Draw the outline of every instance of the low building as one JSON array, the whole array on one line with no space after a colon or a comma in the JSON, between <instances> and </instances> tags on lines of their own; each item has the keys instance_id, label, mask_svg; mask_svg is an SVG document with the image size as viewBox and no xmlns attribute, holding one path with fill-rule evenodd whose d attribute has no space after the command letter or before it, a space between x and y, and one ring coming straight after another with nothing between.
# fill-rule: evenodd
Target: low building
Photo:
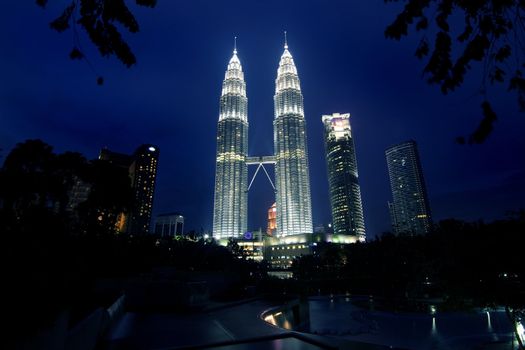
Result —
<instances>
[{"instance_id":1,"label":"low building","mask_svg":"<svg viewBox=\"0 0 525 350\"><path fill-rule=\"evenodd\" d=\"M155 222L154 229L154 233L162 237L171 237L180 236L184 235L184 216L179 213L168 213L157 215Z\"/></svg>"},{"instance_id":2,"label":"low building","mask_svg":"<svg viewBox=\"0 0 525 350\"><path fill-rule=\"evenodd\" d=\"M285 270L291 267L294 259L304 255L311 255L311 239L312 235L302 234L298 234L296 235L290 235L278 238L276 237L266 237L265 242L265 260L267 260L272 270Z\"/></svg>"}]
</instances>

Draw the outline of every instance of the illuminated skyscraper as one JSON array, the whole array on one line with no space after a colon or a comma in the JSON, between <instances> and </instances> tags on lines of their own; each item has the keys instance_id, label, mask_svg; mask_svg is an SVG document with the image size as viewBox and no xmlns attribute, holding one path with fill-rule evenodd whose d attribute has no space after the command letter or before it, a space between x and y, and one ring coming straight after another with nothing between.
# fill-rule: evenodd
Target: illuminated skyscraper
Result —
<instances>
[{"instance_id":1,"label":"illuminated skyscraper","mask_svg":"<svg viewBox=\"0 0 525 350\"><path fill-rule=\"evenodd\" d=\"M389 203L389 208L392 221L392 225L394 233L421 234L426 233L430 230L431 224L431 214L421 165L416 143L415 141L407 141L391 147L386 150L386 157L393 199L393 203Z\"/></svg>"},{"instance_id":2,"label":"illuminated skyscraper","mask_svg":"<svg viewBox=\"0 0 525 350\"><path fill-rule=\"evenodd\" d=\"M351 114L343 114L335 113L332 115L323 115L322 120L325 130L324 134L329 186L333 223L333 231L334 235L349 235L353 242L365 240L365 230L362 203L358 175L355 147L349 119Z\"/></svg>"},{"instance_id":3,"label":"illuminated skyscraper","mask_svg":"<svg viewBox=\"0 0 525 350\"><path fill-rule=\"evenodd\" d=\"M131 184L133 189L134 198L133 205L129 219L127 228L127 232L133 234L142 234L149 233L150 227L153 202L153 198L156 180L159 151L157 146L146 144L137 148L133 155L133 161L130 167Z\"/></svg>"},{"instance_id":4,"label":"illuminated skyscraper","mask_svg":"<svg viewBox=\"0 0 525 350\"><path fill-rule=\"evenodd\" d=\"M222 239L232 237L240 237L247 229L247 167L246 160L248 148L248 128L247 107L246 86L241 64L237 56L236 47L228 65L222 87L220 102L220 111L218 125L215 187L213 221L213 235L215 239Z\"/></svg>"},{"instance_id":5,"label":"illuminated skyscraper","mask_svg":"<svg viewBox=\"0 0 525 350\"><path fill-rule=\"evenodd\" d=\"M131 234L145 234L149 233L151 218L158 163L159 152L158 147L150 144L143 144L137 148L135 152L131 155L114 152L105 148L100 151L99 159L107 161L119 167L127 170L130 178L133 197L132 205L129 212L122 214L118 222L119 231Z\"/></svg>"},{"instance_id":6,"label":"illuminated skyscraper","mask_svg":"<svg viewBox=\"0 0 525 350\"><path fill-rule=\"evenodd\" d=\"M307 147L306 124L304 114L303 101L298 74L291 54L285 41L284 50L279 63L274 100L274 141L276 188L277 225L277 237L299 234L309 234L313 232L312 226L311 199L309 177Z\"/></svg>"}]
</instances>

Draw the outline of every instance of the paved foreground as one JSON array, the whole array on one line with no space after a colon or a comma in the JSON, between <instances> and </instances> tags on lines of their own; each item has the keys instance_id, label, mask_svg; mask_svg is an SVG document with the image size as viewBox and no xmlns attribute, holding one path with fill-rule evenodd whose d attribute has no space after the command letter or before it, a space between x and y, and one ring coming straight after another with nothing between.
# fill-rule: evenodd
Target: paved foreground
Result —
<instances>
[{"instance_id":1,"label":"paved foreground","mask_svg":"<svg viewBox=\"0 0 525 350\"><path fill-rule=\"evenodd\" d=\"M255 300L235 305L211 308L206 311L195 313L143 313L127 312L110 331L102 347L109 350L132 349L187 349L191 348L231 350L262 349L308 350L321 349L387 349L385 347L333 338L288 331L272 326L261 319L260 315L267 310L281 305L263 300Z\"/></svg>"}]
</instances>

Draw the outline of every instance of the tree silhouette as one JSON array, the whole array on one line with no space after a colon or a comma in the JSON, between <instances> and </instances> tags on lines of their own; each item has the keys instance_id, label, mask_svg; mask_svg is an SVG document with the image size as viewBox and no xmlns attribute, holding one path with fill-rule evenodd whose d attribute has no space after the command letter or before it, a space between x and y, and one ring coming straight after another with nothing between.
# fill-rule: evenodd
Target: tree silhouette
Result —
<instances>
[{"instance_id":1,"label":"tree silhouette","mask_svg":"<svg viewBox=\"0 0 525 350\"><path fill-rule=\"evenodd\" d=\"M118 28L118 24L124 27L131 33L137 33L139 30L139 25L134 16L128 7L125 0L72 0L65 8L60 16L59 16L50 23L50 27L60 33L70 29L74 31L73 47L69 55L71 59L83 59L90 64L82 49L82 47L78 33L78 27L82 27L88 35L90 40L98 49L100 54L104 57L116 56L119 60L129 68L136 63L136 58L131 49L122 36ZM135 0L135 3L140 6L153 7L156 5L156 0ZM36 0L37 4L42 7L47 6L48 0ZM97 84L103 85L103 77L97 77Z\"/></svg>"},{"instance_id":2,"label":"tree silhouette","mask_svg":"<svg viewBox=\"0 0 525 350\"><path fill-rule=\"evenodd\" d=\"M7 156L3 166L0 170L0 197L2 213L5 217L4 225L8 222L13 222L14 229L18 230L22 227L27 227L29 231L33 230L33 217L35 213L57 218L60 222L57 227L49 228L53 230L61 230L65 227L71 228L68 216L66 214L66 207L70 199L70 192L76 180L81 180L90 188L87 200L79 205L78 212L84 232L96 235L115 233L117 217L130 209L132 201L132 194L129 176L126 170L105 161L96 160L89 162L79 153L67 152L58 155L54 153L52 147L40 140L28 140L17 145Z\"/></svg>"},{"instance_id":3,"label":"tree silhouette","mask_svg":"<svg viewBox=\"0 0 525 350\"><path fill-rule=\"evenodd\" d=\"M438 85L443 94L447 94L462 85L474 62L480 62L482 66L481 86L479 92L483 99L481 105L483 117L476 129L467 137L457 137L457 143L482 144L492 131L497 115L492 108L487 90L489 86L506 83L509 91L516 91L521 112L525 111L525 81L523 74L525 49L525 2L520 0L478 0L474 1L454 0L406 0L404 9L386 29L384 34L388 38L398 40L407 35L411 26L415 26L415 31L423 33L415 53L418 58L427 60L423 73L429 84ZM430 35L434 35L433 46L430 42ZM462 26L457 23L458 18L463 20ZM398 2L398 0L385 0L385 2Z\"/></svg>"},{"instance_id":4,"label":"tree silhouette","mask_svg":"<svg viewBox=\"0 0 525 350\"><path fill-rule=\"evenodd\" d=\"M44 208L59 197L59 190L57 187L57 180L54 175L53 166L55 155L52 151L52 147L39 140L29 140L25 142L18 144L9 154L6 158L2 170L2 180L0 183L0 195L3 199L3 207L14 212L16 216L20 216L24 210L31 206L35 207Z\"/></svg>"}]
</instances>

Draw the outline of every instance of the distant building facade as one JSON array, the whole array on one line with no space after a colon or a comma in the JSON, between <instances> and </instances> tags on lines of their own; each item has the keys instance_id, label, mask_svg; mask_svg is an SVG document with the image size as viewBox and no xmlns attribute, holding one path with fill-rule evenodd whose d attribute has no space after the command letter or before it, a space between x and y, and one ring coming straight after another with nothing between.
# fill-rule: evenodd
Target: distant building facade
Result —
<instances>
[{"instance_id":1,"label":"distant building facade","mask_svg":"<svg viewBox=\"0 0 525 350\"><path fill-rule=\"evenodd\" d=\"M330 198L333 222L333 234L335 238L339 235L350 236L345 239L341 239L341 243L350 243L365 240L365 230L363 210L360 188L358 180L358 172L355 148L350 122L350 114L343 114L335 113L331 115L323 115L322 120L324 127L324 136L329 185Z\"/></svg>"},{"instance_id":2,"label":"distant building facade","mask_svg":"<svg viewBox=\"0 0 525 350\"><path fill-rule=\"evenodd\" d=\"M69 199L66 207L66 211L73 213L78 209L79 205L87 200L91 191L91 184L82 180L77 176L73 176L73 183L69 191Z\"/></svg>"},{"instance_id":3,"label":"distant building facade","mask_svg":"<svg viewBox=\"0 0 525 350\"><path fill-rule=\"evenodd\" d=\"M262 261L264 257L264 242L263 237L264 235L261 229L258 230L248 231L240 238L235 239L235 241L242 250L245 257L252 260L258 261Z\"/></svg>"},{"instance_id":4,"label":"distant building facade","mask_svg":"<svg viewBox=\"0 0 525 350\"><path fill-rule=\"evenodd\" d=\"M276 229L276 214L277 210L276 207L276 203L272 203L274 204L268 209L268 219L267 234L271 236L275 235Z\"/></svg>"},{"instance_id":5,"label":"distant building facade","mask_svg":"<svg viewBox=\"0 0 525 350\"><path fill-rule=\"evenodd\" d=\"M119 153L106 149L102 149L99 156L99 159L107 161L119 167L127 169L128 173L130 177L133 194L133 201L131 209L128 213L124 213L120 219L118 224L121 232L125 232L129 234L136 234L140 235L149 233L150 227L154 193L157 173L159 152L158 147L148 144L143 144L137 148L135 152L131 155Z\"/></svg>"},{"instance_id":6,"label":"distant building facade","mask_svg":"<svg viewBox=\"0 0 525 350\"><path fill-rule=\"evenodd\" d=\"M429 202L418 150L416 142L412 140L392 146L386 150L386 157L392 193L392 202L388 203L392 224L393 231L397 234L423 234L429 232L432 223Z\"/></svg>"},{"instance_id":7,"label":"distant building facade","mask_svg":"<svg viewBox=\"0 0 525 350\"><path fill-rule=\"evenodd\" d=\"M153 204L153 199L156 181L159 152L158 147L151 145L141 145L133 154L134 160L130 168L130 173L132 180L131 184L134 192L134 201L127 230L131 234L145 234L149 233L151 221L151 216Z\"/></svg>"},{"instance_id":8,"label":"distant building facade","mask_svg":"<svg viewBox=\"0 0 525 350\"><path fill-rule=\"evenodd\" d=\"M179 213L170 213L166 214L160 214L156 216L154 228L154 233L162 237L171 237L180 236L184 235L184 217Z\"/></svg>"}]
</instances>

